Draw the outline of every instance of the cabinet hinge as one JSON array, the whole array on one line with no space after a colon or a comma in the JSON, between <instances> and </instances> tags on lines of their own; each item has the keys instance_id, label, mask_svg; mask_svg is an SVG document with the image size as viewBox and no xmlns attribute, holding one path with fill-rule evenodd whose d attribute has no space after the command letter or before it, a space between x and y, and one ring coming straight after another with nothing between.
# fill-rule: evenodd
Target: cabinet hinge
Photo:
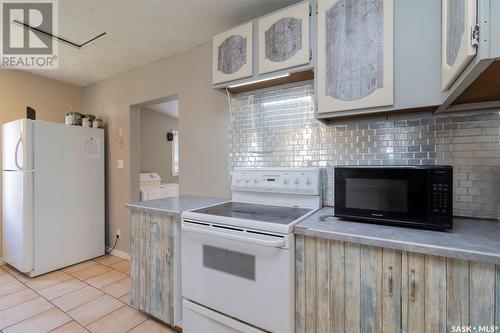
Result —
<instances>
[{"instance_id":1,"label":"cabinet hinge","mask_svg":"<svg viewBox=\"0 0 500 333\"><path fill-rule=\"evenodd\" d=\"M479 29L480 29L478 24L477 24L471 27L471 45L474 46L478 46L479 44Z\"/></svg>"},{"instance_id":2,"label":"cabinet hinge","mask_svg":"<svg viewBox=\"0 0 500 333\"><path fill-rule=\"evenodd\" d=\"M313 15L312 14L312 6L309 2L309 16Z\"/></svg>"},{"instance_id":3,"label":"cabinet hinge","mask_svg":"<svg viewBox=\"0 0 500 333\"><path fill-rule=\"evenodd\" d=\"M318 14L319 13L318 4L316 1L315 10L316 14Z\"/></svg>"},{"instance_id":4,"label":"cabinet hinge","mask_svg":"<svg viewBox=\"0 0 500 333\"><path fill-rule=\"evenodd\" d=\"M313 59L312 58L312 49L310 49L309 52L309 60Z\"/></svg>"}]
</instances>

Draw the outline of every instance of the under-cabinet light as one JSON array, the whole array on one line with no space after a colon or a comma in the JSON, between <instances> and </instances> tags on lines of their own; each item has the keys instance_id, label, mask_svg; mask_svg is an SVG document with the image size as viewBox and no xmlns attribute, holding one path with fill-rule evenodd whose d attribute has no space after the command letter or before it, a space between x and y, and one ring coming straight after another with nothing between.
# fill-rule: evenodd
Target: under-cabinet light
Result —
<instances>
[{"instance_id":1,"label":"under-cabinet light","mask_svg":"<svg viewBox=\"0 0 500 333\"><path fill-rule=\"evenodd\" d=\"M239 87L253 84L263 82L280 78L287 77L291 74L290 73L287 73L276 76L262 79L260 79L256 80L242 83L229 86L228 87L229 89Z\"/></svg>"},{"instance_id":2,"label":"under-cabinet light","mask_svg":"<svg viewBox=\"0 0 500 333\"><path fill-rule=\"evenodd\" d=\"M268 107L273 107L285 105L289 105L291 103L305 103L310 104L304 107L306 107L313 106L312 101L312 97L310 96L305 96L303 97L289 98L281 100L276 100L262 103L263 106Z\"/></svg>"}]
</instances>

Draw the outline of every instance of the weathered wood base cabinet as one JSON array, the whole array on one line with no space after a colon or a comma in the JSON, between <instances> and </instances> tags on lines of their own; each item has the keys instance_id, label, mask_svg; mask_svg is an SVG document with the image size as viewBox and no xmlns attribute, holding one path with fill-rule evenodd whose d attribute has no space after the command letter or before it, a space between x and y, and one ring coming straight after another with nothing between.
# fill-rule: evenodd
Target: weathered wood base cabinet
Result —
<instances>
[{"instance_id":1,"label":"weathered wood base cabinet","mask_svg":"<svg viewBox=\"0 0 500 333\"><path fill-rule=\"evenodd\" d=\"M180 304L178 303L180 290L179 280L176 275L180 271L175 267L179 264L175 259L174 253L179 250L176 238L176 230L181 222L176 217L165 214L154 213L142 210L133 210L131 221L131 305L135 308L151 315L172 326L177 325L176 321L180 310Z\"/></svg>"},{"instance_id":2,"label":"weathered wood base cabinet","mask_svg":"<svg viewBox=\"0 0 500 333\"><path fill-rule=\"evenodd\" d=\"M387 249L300 235L296 235L296 332L409 332L413 333L434 332L457 332L459 326L475 325L478 333L480 325L484 332L496 332L495 326L500 327L500 266L450 258Z\"/></svg>"}]
</instances>

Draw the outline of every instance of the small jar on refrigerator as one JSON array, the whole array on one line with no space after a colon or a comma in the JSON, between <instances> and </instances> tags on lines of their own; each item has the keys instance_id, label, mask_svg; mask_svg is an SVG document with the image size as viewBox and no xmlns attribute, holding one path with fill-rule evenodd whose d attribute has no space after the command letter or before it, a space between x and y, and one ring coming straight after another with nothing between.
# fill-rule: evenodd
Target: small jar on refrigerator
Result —
<instances>
[{"instance_id":1,"label":"small jar on refrigerator","mask_svg":"<svg viewBox=\"0 0 500 333\"><path fill-rule=\"evenodd\" d=\"M81 126L82 124L82 114L78 112L67 112L65 115L65 124L68 125L72 125Z\"/></svg>"},{"instance_id":2,"label":"small jar on refrigerator","mask_svg":"<svg viewBox=\"0 0 500 333\"><path fill-rule=\"evenodd\" d=\"M92 122L94 123L92 124L94 128L102 128L103 126L103 121L100 119L96 119Z\"/></svg>"},{"instance_id":3,"label":"small jar on refrigerator","mask_svg":"<svg viewBox=\"0 0 500 333\"><path fill-rule=\"evenodd\" d=\"M93 122L90 118L86 117L82 118L82 125L83 127L87 127L89 128L93 126Z\"/></svg>"}]
</instances>

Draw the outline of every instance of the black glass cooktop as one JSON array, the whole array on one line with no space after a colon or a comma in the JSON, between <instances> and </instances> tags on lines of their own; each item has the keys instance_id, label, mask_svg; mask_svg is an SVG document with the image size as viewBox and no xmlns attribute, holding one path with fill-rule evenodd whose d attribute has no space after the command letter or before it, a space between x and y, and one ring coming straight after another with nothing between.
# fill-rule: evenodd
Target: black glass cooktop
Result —
<instances>
[{"instance_id":1,"label":"black glass cooktop","mask_svg":"<svg viewBox=\"0 0 500 333\"><path fill-rule=\"evenodd\" d=\"M277 206L247 203L233 202L227 202L225 203L204 208L192 211L198 213L218 216L235 218L286 225L291 223L308 213L312 211L312 209Z\"/></svg>"}]
</instances>

